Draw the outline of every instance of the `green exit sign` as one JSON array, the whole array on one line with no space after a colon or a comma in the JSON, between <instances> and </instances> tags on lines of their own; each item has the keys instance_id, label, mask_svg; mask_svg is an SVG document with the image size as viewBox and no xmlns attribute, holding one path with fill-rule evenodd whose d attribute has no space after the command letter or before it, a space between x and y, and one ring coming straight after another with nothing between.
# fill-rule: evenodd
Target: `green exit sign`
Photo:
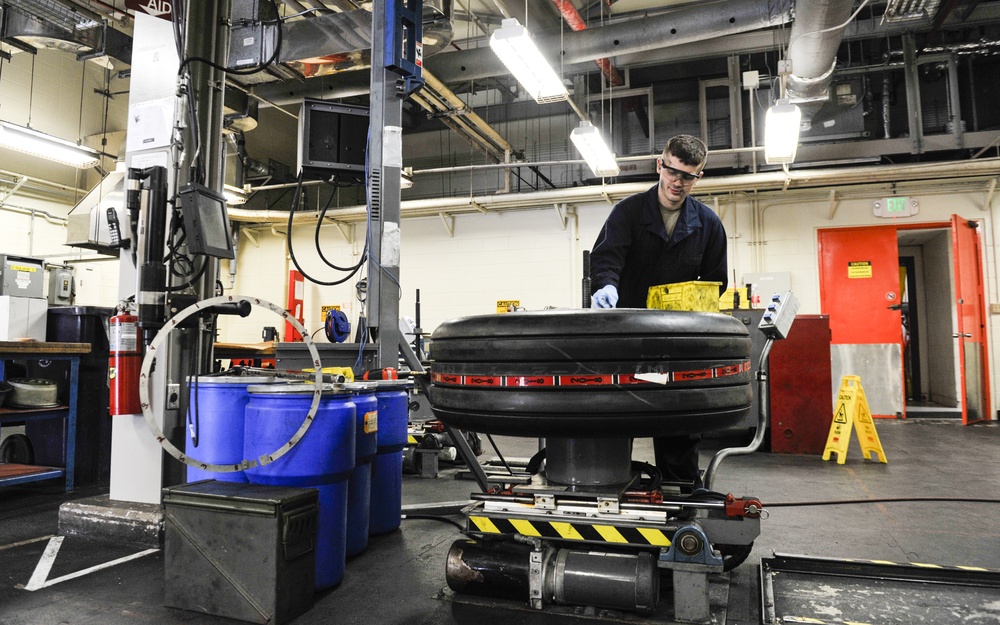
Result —
<instances>
[{"instance_id":1,"label":"green exit sign","mask_svg":"<svg viewBox=\"0 0 1000 625\"><path fill-rule=\"evenodd\" d=\"M908 207L908 197L891 197L886 199L886 211L889 213L902 213L907 211Z\"/></svg>"},{"instance_id":2,"label":"green exit sign","mask_svg":"<svg viewBox=\"0 0 1000 625\"><path fill-rule=\"evenodd\" d=\"M873 201L873 213L876 217L889 218L909 217L915 215L919 212L919 203L917 199L903 196L896 196L892 197L882 198Z\"/></svg>"}]
</instances>

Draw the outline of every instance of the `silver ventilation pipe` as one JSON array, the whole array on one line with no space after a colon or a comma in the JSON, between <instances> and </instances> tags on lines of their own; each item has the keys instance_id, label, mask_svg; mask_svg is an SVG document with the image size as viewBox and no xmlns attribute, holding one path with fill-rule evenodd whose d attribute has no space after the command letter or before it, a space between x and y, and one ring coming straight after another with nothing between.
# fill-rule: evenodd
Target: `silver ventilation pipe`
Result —
<instances>
[{"instance_id":1,"label":"silver ventilation pipe","mask_svg":"<svg viewBox=\"0 0 1000 625\"><path fill-rule=\"evenodd\" d=\"M791 0L723 0L715 2L705 2L657 15L651 15L640 20L632 20L565 33L533 33L537 45L545 57L553 61L559 59L565 65L593 62L598 59L626 54L637 53L736 34L764 29L786 23L790 20ZM509 73L489 47L439 54L424 61L426 66L445 83L505 75Z\"/></svg>"},{"instance_id":2,"label":"silver ventilation pipe","mask_svg":"<svg viewBox=\"0 0 1000 625\"><path fill-rule=\"evenodd\" d=\"M571 71L570 65L583 64L582 71L591 71L591 63L598 59L626 54L642 53L684 44L692 44L729 35L761 30L787 23L791 20L792 0L721 0L708 2L645 18L563 33L536 33L536 42L545 56L553 60L560 59L560 42L562 46L561 62L566 72ZM370 86L368 71L343 71L338 73L308 79L300 83L266 83L253 86L251 91L271 103L281 105L297 103L304 97L341 98L367 93ZM487 45L479 48L441 53L425 58L425 67L446 85L473 80L509 75L509 71Z\"/></svg>"},{"instance_id":3,"label":"silver ventilation pipe","mask_svg":"<svg viewBox=\"0 0 1000 625\"><path fill-rule=\"evenodd\" d=\"M785 96L800 106L804 122L810 120L829 97L829 88L836 62L837 53L853 7L852 0L795 0L795 17L792 25L786 58L791 63L790 72L785 79Z\"/></svg>"}]
</instances>

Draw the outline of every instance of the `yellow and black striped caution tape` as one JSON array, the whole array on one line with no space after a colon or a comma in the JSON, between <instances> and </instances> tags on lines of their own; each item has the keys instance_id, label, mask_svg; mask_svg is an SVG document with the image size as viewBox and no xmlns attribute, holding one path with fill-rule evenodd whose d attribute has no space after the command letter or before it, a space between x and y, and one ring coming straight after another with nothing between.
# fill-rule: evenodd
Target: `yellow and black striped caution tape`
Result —
<instances>
[{"instance_id":1,"label":"yellow and black striped caution tape","mask_svg":"<svg viewBox=\"0 0 1000 625\"><path fill-rule=\"evenodd\" d=\"M776 554L774 560L762 559L762 565L767 562L773 572L802 572L802 570L788 564L791 563L809 565L816 562L820 568L812 570L820 573L835 574L832 569L823 569L824 566L831 565L835 567L842 564L873 565L872 575L878 575L881 566L889 570L921 569L929 572L938 571L946 574L969 573L983 573L991 575L1000 574L1000 570L974 566L950 565L951 566L917 562L898 562L886 560L839 558L812 560L806 559L798 560L796 556L780 556ZM858 621L837 619L833 621L821 618L785 614L780 617L780 623L785 624L832 625L875 625L866 621ZM899 578L905 581L920 582L923 578L906 576ZM865 578L863 574L853 573L849 577Z\"/></svg>"},{"instance_id":2,"label":"yellow and black striped caution tape","mask_svg":"<svg viewBox=\"0 0 1000 625\"><path fill-rule=\"evenodd\" d=\"M934 564L915 562L896 562L885 560L842 559L843 562L854 563L865 563L879 565L885 565L911 567L934 570L976 572L987 572L998 573L1000 570L981 567L955 565L949 566Z\"/></svg>"},{"instance_id":3,"label":"yellow and black striped caution tape","mask_svg":"<svg viewBox=\"0 0 1000 625\"><path fill-rule=\"evenodd\" d=\"M834 621L827 621L809 617L783 616L781 622L784 624L798 624L821 625L873 625L872 623L853 621L840 620Z\"/></svg>"},{"instance_id":4,"label":"yellow and black striped caution tape","mask_svg":"<svg viewBox=\"0 0 1000 625\"><path fill-rule=\"evenodd\" d=\"M470 530L484 534L514 534L542 538L648 546L667 547L671 544L669 537L662 531L654 528L605 525L575 522L543 521L501 518L490 518L483 516L469 516Z\"/></svg>"}]
</instances>

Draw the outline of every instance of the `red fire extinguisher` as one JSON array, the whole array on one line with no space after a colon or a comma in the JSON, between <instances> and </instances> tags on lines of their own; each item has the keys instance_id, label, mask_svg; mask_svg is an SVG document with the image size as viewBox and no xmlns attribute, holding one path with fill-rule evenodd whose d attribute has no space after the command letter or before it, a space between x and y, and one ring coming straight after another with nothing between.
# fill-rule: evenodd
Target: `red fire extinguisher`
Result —
<instances>
[{"instance_id":1,"label":"red fire extinguisher","mask_svg":"<svg viewBox=\"0 0 1000 625\"><path fill-rule=\"evenodd\" d=\"M111 317L109 323L109 414L114 415L141 414L139 391L139 380L142 362L142 347L140 342L137 323L138 317L127 313Z\"/></svg>"}]
</instances>

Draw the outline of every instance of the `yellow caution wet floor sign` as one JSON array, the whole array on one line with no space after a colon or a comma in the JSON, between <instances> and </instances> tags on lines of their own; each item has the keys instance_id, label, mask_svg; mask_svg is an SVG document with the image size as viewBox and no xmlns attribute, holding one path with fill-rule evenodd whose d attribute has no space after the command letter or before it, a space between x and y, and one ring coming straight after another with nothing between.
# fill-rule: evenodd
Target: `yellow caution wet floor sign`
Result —
<instances>
[{"instance_id":1,"label":"yellow caution wet floor sign","mask_svg":"<svg viewBox=\"0 0 1000 625\"><path fill-rule=\"evenodd\" d=\"M870 460L875 460L872 454L877 454L880 463L888 463L876 430L859 376L844 376L839 390L832 423L822 458L824 461L830 459L832 453L837 453L837 464L845 464L852 431L856 427L859 442L864 456Z\"/></svg>"}]
</instances>

